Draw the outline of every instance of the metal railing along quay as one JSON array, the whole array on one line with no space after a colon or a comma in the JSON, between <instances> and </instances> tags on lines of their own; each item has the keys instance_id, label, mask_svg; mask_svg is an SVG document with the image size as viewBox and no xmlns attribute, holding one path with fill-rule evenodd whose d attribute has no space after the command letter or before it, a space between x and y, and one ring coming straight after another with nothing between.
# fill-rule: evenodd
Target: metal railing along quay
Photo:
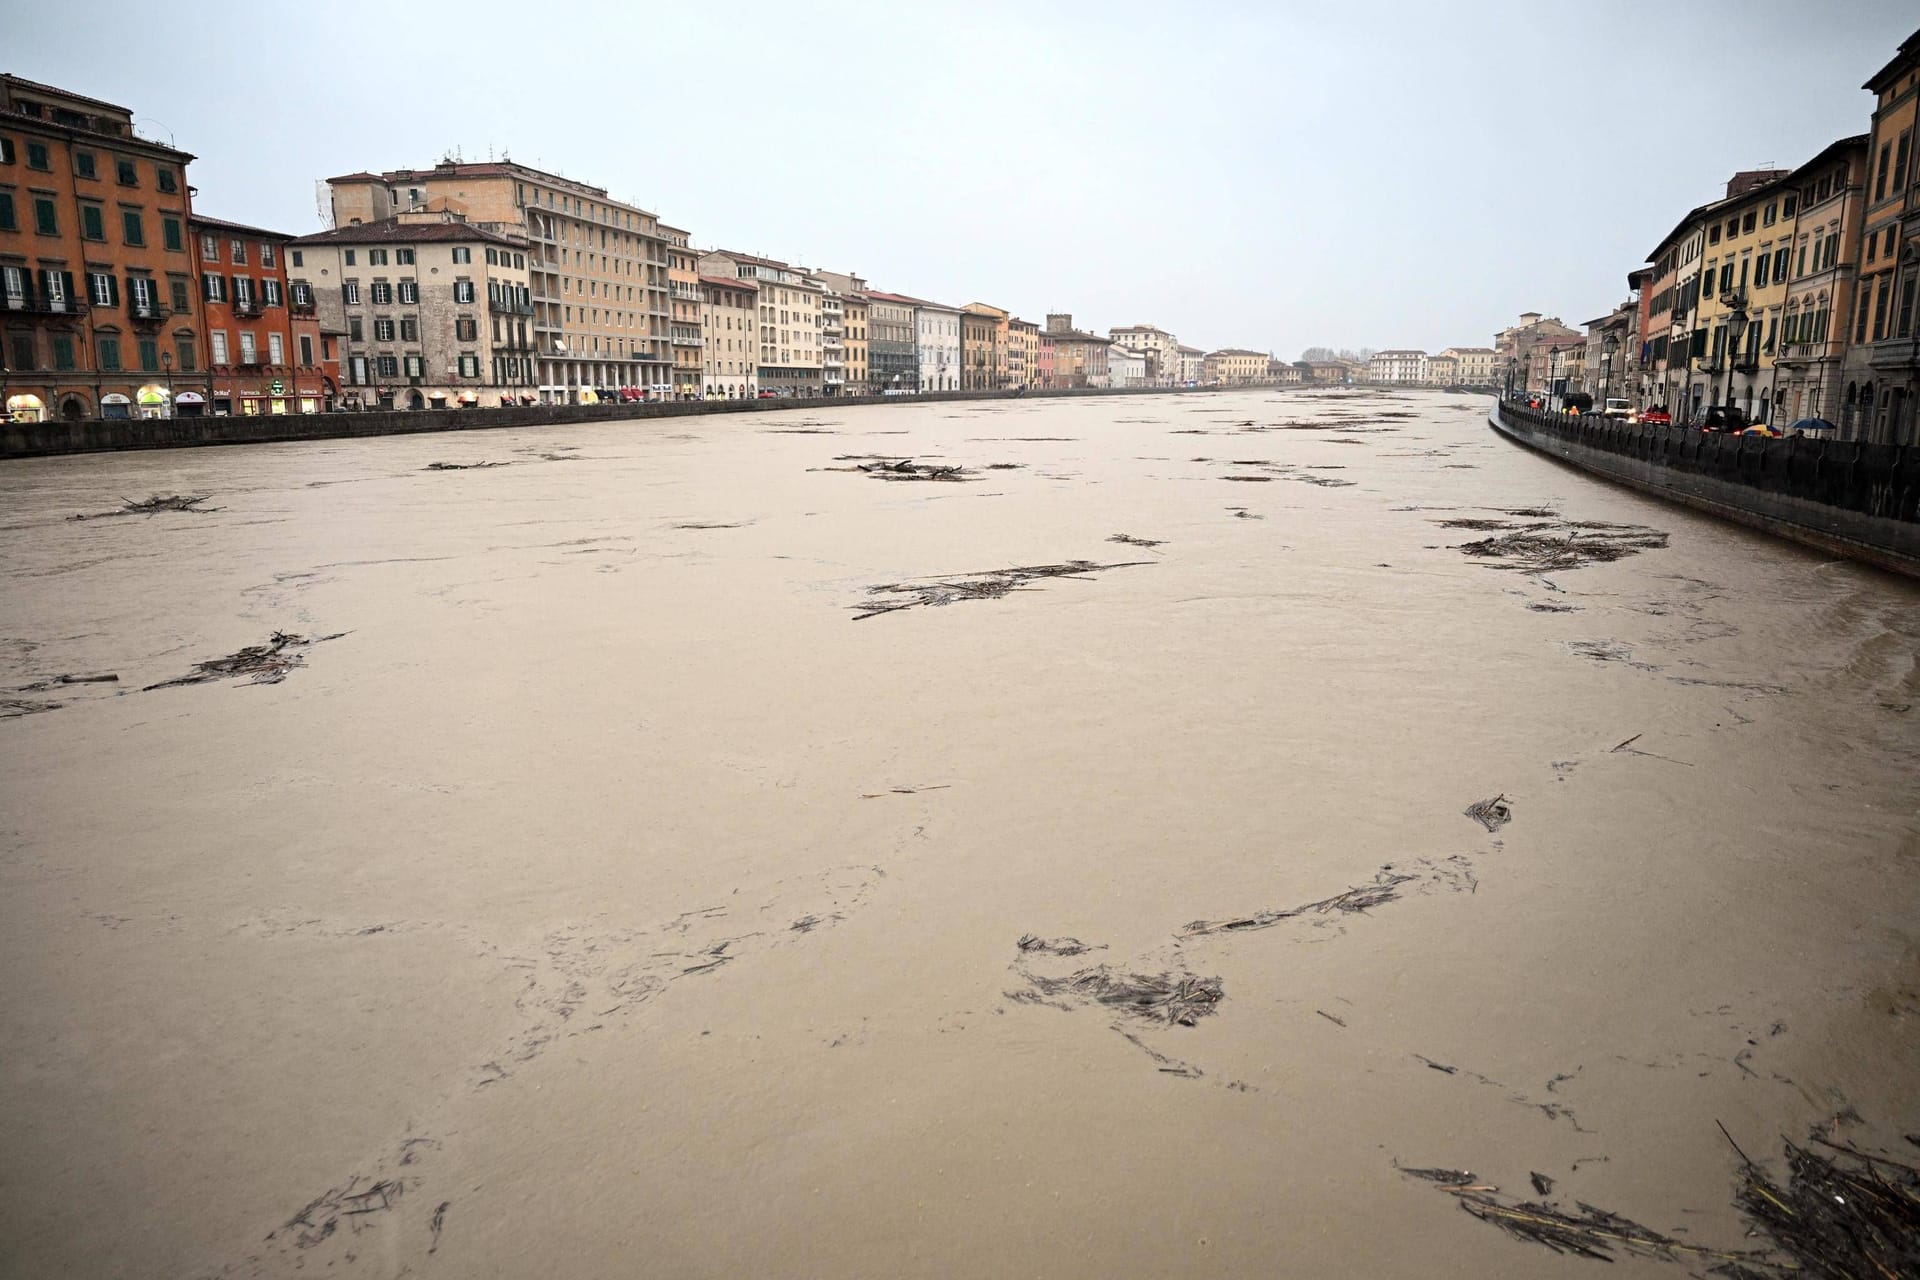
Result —
<instances>
[{"instance_id":1,"label":"metal railing along quay","mask_svg":"<svg viewBox=\"0 0 1920 1280\"><path fill-rule=\"evenodd\" d=\"M1920 521L1920 448L1800 436L1764 437L1622 421L1597 415L1564 415L1501 402L1496 411L1501 419L1590 449L1671 470L1865 515L1909 523Z\"/></svg>"}]
</instances>

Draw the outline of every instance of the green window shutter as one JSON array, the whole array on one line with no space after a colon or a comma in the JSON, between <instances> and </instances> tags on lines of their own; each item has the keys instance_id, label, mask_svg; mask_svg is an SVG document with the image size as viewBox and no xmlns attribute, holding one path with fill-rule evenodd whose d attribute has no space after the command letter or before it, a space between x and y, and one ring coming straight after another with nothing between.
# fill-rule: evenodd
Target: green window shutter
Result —
<instances>
[{"instance_id":1,"label":"green window shutter","mask_svg":"<svg viewBox=\"0 0 1920 1280\"><path fill-rule=\"evenodd\" d=\"M60 274L64 288L64 295L69 301L69 305L73 305L73 301L77 296L74 289L74 278L71 272L61 270Z\"/></svg>"},{"instance_id":2,"label":"green window shutter","mask_svg":"<svg viewBox=\"0 0 1920 1280\"><path fill-rule=\"evenodd\" d=\"M109 289L109 306L116 308L120 305L120 299L119 282L117 277L109 274L107 278Z\"/></svg>"}]
</instances>

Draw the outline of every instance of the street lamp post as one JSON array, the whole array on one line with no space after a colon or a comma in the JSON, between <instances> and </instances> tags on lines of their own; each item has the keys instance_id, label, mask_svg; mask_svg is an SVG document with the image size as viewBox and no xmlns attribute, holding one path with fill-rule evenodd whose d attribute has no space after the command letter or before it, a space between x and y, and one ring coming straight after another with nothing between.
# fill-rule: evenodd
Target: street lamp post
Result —
<instances>
[{"instance_id":1,"label":"street lamp post","mask_svg":"<svg viewBox=\"0 0 1920 1280\"><path fill-rule=\"evenodd\" d=\"M177 416L173 402L172 366L173 362L172 353L163 351L161 355L161 361L167 384L167 393L166 416L170 418Z\"/></svg>"},{"instance_id":2,"label":"street lamp post","mask_svg":"<svg viewBox=\"0 0 1920 1280\"><path fill-rule=\"evenodd\" d=\"M1619 346L1618 338L1609 332L1603 340L1603 354L1602 358L1603 374L1602 410L1606 409L1606 401L1610 399L1612 374L1614 358Z\"/></svg>"}]
</instances>

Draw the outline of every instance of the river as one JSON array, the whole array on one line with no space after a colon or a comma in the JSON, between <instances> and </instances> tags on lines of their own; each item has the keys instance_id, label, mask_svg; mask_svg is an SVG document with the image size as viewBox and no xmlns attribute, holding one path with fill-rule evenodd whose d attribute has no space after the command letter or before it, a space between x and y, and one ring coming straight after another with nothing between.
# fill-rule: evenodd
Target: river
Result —
<instances>
[{"instance_id":1,"label":"river","mask_svg":"<svg viewBox=\"0 0 1920 1280\"><path fill-rule=\"evenodd\" d=\"M1592 1276L1598 1264L1507 1235L1404 1167L1467 1170L1498 1199L1591 1204L1703 1249L1748 1248L1725 1129L1763 1161L1813 1129L1883 1151L1920 1127L1920 588L1603 484L1497 437L1480 401L1445 394L1260 392L866 407L10 462L1 471L0 782L0 1273L24 1276L1275 1276ZM1680 1276L1705 1264L1626 1253L1608 1276ZM946 480L859 469L906 459L966 470ZM205 497L194 509L110 514L149 495Z\"/></svg>"}]
</instances>

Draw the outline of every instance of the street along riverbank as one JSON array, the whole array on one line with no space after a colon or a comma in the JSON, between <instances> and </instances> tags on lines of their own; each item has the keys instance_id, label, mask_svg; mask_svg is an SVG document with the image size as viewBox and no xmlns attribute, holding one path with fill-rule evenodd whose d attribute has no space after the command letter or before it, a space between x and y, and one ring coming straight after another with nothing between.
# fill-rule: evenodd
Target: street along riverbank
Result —
<instances>
[{"instance_id":1,"label":"street along riverbank","mask_svg":"<svg viewBox=\"0 0 1920 1280\"><path fill-rule=\"evenodd\" d=\"M1771 440L1536 411L1498 401L1489 412L1489 424L1505 436L1604 479L1793 541L1920 578L1920 448L1794 437Z\"/></svg>"}]
</instances>

